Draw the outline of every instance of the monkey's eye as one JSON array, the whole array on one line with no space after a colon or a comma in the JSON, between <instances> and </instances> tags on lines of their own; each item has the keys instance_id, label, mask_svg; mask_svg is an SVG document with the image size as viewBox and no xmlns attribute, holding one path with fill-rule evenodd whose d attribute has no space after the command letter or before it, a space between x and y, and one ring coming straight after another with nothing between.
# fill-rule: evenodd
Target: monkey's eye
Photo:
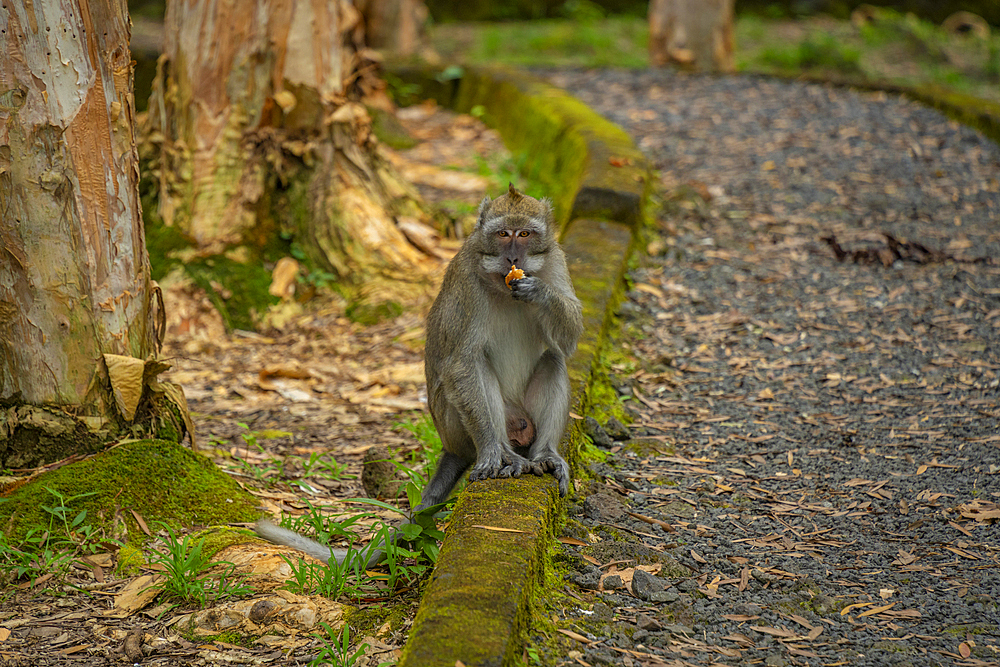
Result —
<instances>
[{"instance_id":1,"label":"monkey's eye","mask_svg":"<svg viewBox=\"0 0 1000 667\"><path fill-rule=\"evenodd\" d=\"M522 238L526 238L526 237L530 236L531 232L528 230L522 230L518 232L518 236Z\"/></svg>"},{"instance_id":2,"label":"monkey's eye","mask_svg":"<svg viewBox=\"0 0 1000 667\"><path fill-rule=\"evenodd\" d=\"M501 230L497 232L497 236L501 238L505 238L509 236L510 233L506 230Z\"/></svg>"}]
</instances>

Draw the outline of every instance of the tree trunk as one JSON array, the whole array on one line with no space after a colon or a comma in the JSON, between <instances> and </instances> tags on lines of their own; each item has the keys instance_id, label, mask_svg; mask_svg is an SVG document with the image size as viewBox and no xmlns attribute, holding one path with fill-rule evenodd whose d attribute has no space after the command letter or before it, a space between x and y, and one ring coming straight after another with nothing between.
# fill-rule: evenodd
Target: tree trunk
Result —
<instances>
[{"instance_id":1,"label":"tree trunk","mask_svg":"<svg viewBox=\"0 0 1000 667\"><path fill-rule=\"evenodd\" d=\"M350 3L338 0L172 0L166 6L164 49L149 106L149 141L157 148L153 168L158 177L158 218L181 233L200 258L225 252L231 258L235 247L249 248L250 263L264 261L279 232L293 236L310 260L345 283L373 285L381 278L411 280L431 269L427 257L410 244L395 223L398 217L424 217L413 189L397 177L379 151L364 102L385 99L384 86L364 52L362 17Z\"/></svg>"},{"instance_id":2,"label":"tree trunk","mask_svg":"<svg viewBox=\"0 0 1000 667\"><path fill-rule=\"evenodd\" d=\"M396 57L410 57L426 51L428 47L425 26L428 16L428 11L424 0L354 0L354 4L364 17L366 40L368 45Z\"/></svg>"},{"instance_id":3,"label":"tree trunk","mask_svg":"<svg viewBox=\"0 0 1000 667\"><path fill-rule=\"evenodd\" d=\"M651 0L648 13L650 33L649 42L651 65L661 67L671 63L702 72L734 72L734 41L733 36L734 0Z\"/></svg>"},{"instance_id":4,"label":"tree trunk","mask_svg":"<svg viewBox=\"0 0 1000 667\"><path fill-rule=\"evenodd\" d=\"M130 26L125 0L37 0L33 2L5 2L0 7L0 146L0 407L0 468L29 466L94 448L101 440L135 418L143 392L142 371L157 342L156 288L151 282L138 196L138 158L135 147L132 68L129 47ZM140 374L138 386L111 386L119 368L130 365L131 359Z\"/></svg>"}]
</instances>

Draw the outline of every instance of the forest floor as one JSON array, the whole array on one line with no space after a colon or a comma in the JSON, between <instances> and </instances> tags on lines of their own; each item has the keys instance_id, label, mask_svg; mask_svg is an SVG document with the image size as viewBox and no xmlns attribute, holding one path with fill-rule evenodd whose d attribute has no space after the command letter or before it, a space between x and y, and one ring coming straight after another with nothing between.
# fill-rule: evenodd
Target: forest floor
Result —
<instances>
[{"instance_id":1,"label":"forest floor","mask_svg":"<svg viewBox=\"0 0 1000 667\"><path fill-rule=\"evenodd\" d=\"M423 318L431 302L410 304L402 316L367 327L348 320L342 301L324 291L303 306L285 304L281 328L261 332L227 331L205 294L190 284L164 286L168 331L161 357L173 367L159 377L183 386L196 428L197 447L259 498L261 508L275 515L299 516L312 504L328 516L365 513L356 529L364 539L372 522L399 520L393 513L343 501L366 496L361 479L364 453L373 445L386 446L398 461L433 467L415 434L432 427L426 414L423 367ZM147 604L125 614L114 603L137 579L115 577L109 570L100 586L90 566L73 568L66 579L27 585L0 600L0 665L109 665L146 654L143 664L175 665L253 662L257 664L303 664L335 640L293 635L250 647L241 646L237 627L206 636L180 630L176 623L197 609L189 604ZM470 225L483 194L503 192L517 169L498 135L471 116L460 116L430 104L400 110L400 121L418 143L412 149L388 152L393 163L429 203L461 225ZM361 643L368 646L357 667L396 660L419 600L419 589L403 587L396 593L344 599L369 616L370 637L352 633L352 654ZM445 239L437 249L442 272L457 245ZM129 636L141 638L129 648Z\"/></svg>"}]
</instances>

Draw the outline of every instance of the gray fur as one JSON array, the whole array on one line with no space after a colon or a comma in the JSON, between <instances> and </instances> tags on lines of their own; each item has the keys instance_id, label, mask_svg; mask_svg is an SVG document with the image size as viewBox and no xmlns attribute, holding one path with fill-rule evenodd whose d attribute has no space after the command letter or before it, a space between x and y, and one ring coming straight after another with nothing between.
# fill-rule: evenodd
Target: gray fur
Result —
<instances>
[{"instance_id":1,"label":"gray fur","mask_svg":"<svg viewBox=\"0 0 1000 667\"><path fill-rule=\"evenodd\" d=\"M575 350L582 327L581 306L573 290L563 252L556 241L550 202L525 196L512 188L494 201L486 196L480 206L477 226L449 266L440 293L428 316L425 366L430 410L449 462L441 466L422 497L422 507L444 502L463 470L471 466L470 481L552 471L563 495L568 491L569 468L557 450L568 416L570 393L565 361ZM534 438L525 457L516 452L509 441L506 422L513 408L514 416L527 412L535 426ZM525 271L526 277L507 286L503 280L513 264Z\"/></svg>"},{"instance_id":2,"label":"gray fur","mask_svg":"<svg viewBox=\"0 0 1000 667\"><path fill-rule=\"evenodd\" d=\"M415 512L445 501L464 472L471 467L470 481L550 472L557 479L562 496L568 492L569 468L557 448L568 419L570 394L565 360L574 353L582 328L581 306L572 287L564 254L556 240L550 201L526 197L511 186L506 194L492 201L487 195L480 205L477 226L448 267L440 292L428 315L425 366L430 411L445 450ZM344 561L346 550L335 550L261 519L255 531L267 540L303 551L316 559ZM504 278L513 264L525 271L526 277L506 285ZM372 566L382 558L383 550L375 549L367 561ZM516 445L528 445L527 458L513 450Z\"/></svg>"}]
</instances>

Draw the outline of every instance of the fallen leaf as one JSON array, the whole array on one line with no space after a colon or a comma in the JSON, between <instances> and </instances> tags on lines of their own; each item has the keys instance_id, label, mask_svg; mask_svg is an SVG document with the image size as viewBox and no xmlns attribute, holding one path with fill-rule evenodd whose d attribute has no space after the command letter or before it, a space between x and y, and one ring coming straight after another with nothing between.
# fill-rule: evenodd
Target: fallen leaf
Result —
<instances>
[{"instance_id":1,"label":"fallen leaf","mask_svg":"<svg viewBox=\"0 0 1000 667\"><path fill-rule=\"evenodd\" d=\"M518 533L522 533L526 532L522 530L512 529L482 525L473 525L472 528L479 528L494 531L501 532Z\"/></svg>"},{"instance_id":2,"label":"fallen leaf","mask_svg":"<svg viewBox=\"0 0 1000 667\"><path fill-rule=\"evenodd\" d=\"M114 608L117 613L126 616L147 606L161 591L155 586L167 579L164 575L157 574L155 575L144 575L132 580L116 596L114 600Z\"/></svg>"},{"instance_id":3,"label":"fallen leaf","mask_svg":"<svg viewBox=\"0 0 1000 667\"><path fill-rule=\"evenodd\" d=\"M841 616L845 616L853 610L870 606L876 603L871 602L864 602L862 603L857 603L849 605L843 608L840 612Z\"/></svg>"},{"instance_id":4,"label":"fallen leaf","mask_svg":"<svg viewBox=\"0 0 1000 667\"><path fill-rule=\"evenodd\" d=\"M594 642L584 636L570 630L562 629L557 629L557 631L573 639L585 644L590 644Z\"/></svg>"},{"instance_id":5,"label":"fallen leaf","mask_svg":"<svg viewBox=\"0 0 1000 667\"><path fill-rule=\"evenodd\" d=\"M886 605L869 609L857 615L860 617L865 617L884 612L888 610L897 604L896 602Z\"/></svg>"},{"instance_id":6,"label":"fallen leaf","mask_svg":"<svg viewBox=\"0 0 1000 667\"><path fill-rule=\"evenodd\" d=\"M779 637L785 637L789 638L798 636L797 632L783 628L775 628L767 626L747 626L751 629L766 634Z\"/></svg>"}]
</instances>

